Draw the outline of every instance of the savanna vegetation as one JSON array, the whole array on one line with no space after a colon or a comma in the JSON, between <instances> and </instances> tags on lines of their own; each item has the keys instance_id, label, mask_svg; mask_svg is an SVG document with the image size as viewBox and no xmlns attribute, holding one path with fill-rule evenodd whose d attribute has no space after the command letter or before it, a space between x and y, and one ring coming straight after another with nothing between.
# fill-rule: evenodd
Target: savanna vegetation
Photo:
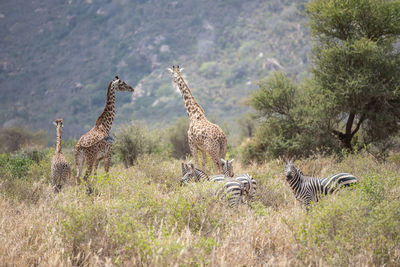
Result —
<instances>
[{"instance_id":1,"label":"savanna vegetation","mask_svg":"<svg viewBox=\"0 0 400 267\"><path fill-rule=\"evenodd\" d=\"M315 156L294 163L306 173L318 177L341 171L351 172L358 177L360 183L352 190L345 190L327 197L313 206L307 215L296 201L282 174L283 162L273 161L245 166L236 163L235 172L250 172L258 183L257 193L253 203L232 209L212 194L211 185L206 182L179 186L180 160L163 157L156 153L139 155L135 164L127 169L120 163L114 164L108 176L102 172L89 180L94 192L88 195L85 185L75 186L72 178L59 194L55 194L50 185L50 159L54 149L42 151L39 162L32 159L29 155L15 154L11 160L1 156L1 179L0 192L1 225L0 262L20 265L148 265L152 266L169 265L209 265L213 266L264 265L380 265L397 266L400 260L400 158L398 154L391 155L385 163L379 163L367 153L345 155L340 159L334 156ZM72 163L72 147L63 150L68 160Z\"/></svg>"},{"instance_id":2,"label":"savanna vegetation","mask_svg":"<svg viewBox=\"0 0 400 267\"><path fill-rule=\"evenodd\" d=\"M234 173L249 173L258 182L254 201L232 208L214 194L214 184L206 182L180 186L181 162L188 159L187 133L188 119L182 118L167 126L157 124L150 127L137 120L114 128L113 165L108 175L101 170L86 182L76 186L73 176L68 180L60 193L56 194L50 184L50 162L55 146L48 146L49 138L44 132L33 132L25 128L0 129L0 262L18 266L34 265L71 266L121 265L126 266L325 266L398 266L400 262L400 198L399 97L400 81L397 74L400 67L398 46L400 1L361 0L357 1L331 1L313 0L302 10L307 14L315 43L312 52L313 63L309 77L301 80L282 71L272 73L261 81L247 102L256 112L236 117L239 130L235 133L225 131L229 136L228 159L235 158ZM298 156L294 164L307 175L321 177L340 172L349 172L359 180L356 186L322 198L321 202L313 203L308 213L297 202L283 175L284 163L278 156ZM208 60L201 64L197 74L212 80L216 72L227 75L225 85L233 84L245 77L244 71L256 67L259 62L248 69L233 65L235 75L224 74L216 62ZM63 138L63 153L73 167L74 140ZM239 62L247 62L245 55L255 53L251 41L239 45ZM159 83L157 99L166 105L171 88ZM286 8L295 6L290 0L277 5L267 4L267 9L291 14ZM244 17L235 34L240 36L242 27L250 27ZM212 173L212 166L209 160L205 172ZM234 1L229 5L242 6Z\"/></svg>"}]
</instances>

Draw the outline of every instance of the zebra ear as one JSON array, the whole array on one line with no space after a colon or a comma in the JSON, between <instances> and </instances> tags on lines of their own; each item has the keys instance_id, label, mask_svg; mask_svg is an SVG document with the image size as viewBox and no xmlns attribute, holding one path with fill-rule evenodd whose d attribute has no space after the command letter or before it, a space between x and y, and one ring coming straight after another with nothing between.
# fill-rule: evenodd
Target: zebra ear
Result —
<instances>
[{"instance_id":1,"label":"zebra ear","mask_svg":"<svg viewBox=\"0 0 400 267\"><path fill-rule=\"evenodd\" d=\"M171 68L167 68L167 70L171 72L172 74L173 72L173 70Z\"/></svg>"},{"instance_id":2,"label":"zebra ear","mask_svg":"<svg viewBox=\"0 0 400 267\"><path fill-rule=\"evenodd\" d=\"M52 121L53 125L57 126L57 124L54 120L53 123Z\"/></svg>"},{"instance_id":3,"label":"zebra ear","mask_svg":"<svg viewBox=\"0 0 400 267\"><path fill-rule=\"evenodd\" d=\"M192 159L190 160L189 161L187 164L191 164L192 163Z\"/></svg>"},{"instance_id":4,"label":"zebra ear","mask_svg":"<svg viewBox=\"0 0 400 267\"><path fill-rule=\"evenodd\" d=\"M228 163L232 163L234 160L235 159L231 159Z\"/></svg>"},{"instance_id":5,"label":"zebra ear","mask_svg":"<svg viewBox=\"0 0 400 267\"><path fill-rule=\"evenodd\" d=\"M226 163L226 161L222 158L220 159L221 163L225 165Z\"/></svg>"}]
</instances>

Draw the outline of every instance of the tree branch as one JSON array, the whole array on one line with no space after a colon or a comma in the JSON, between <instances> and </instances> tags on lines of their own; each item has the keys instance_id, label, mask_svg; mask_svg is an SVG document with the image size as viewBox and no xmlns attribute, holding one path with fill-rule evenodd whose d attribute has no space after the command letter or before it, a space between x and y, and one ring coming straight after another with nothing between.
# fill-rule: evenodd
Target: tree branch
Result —
<instances>
[{"instance_id":1,"label":"tree branch","mask_svg":"<svg viewBox=\"0 0 400 267\"><path fill-rule=\"evenodd\" d=\"M347 135L351 135L352 132L351 131L355 116L355 113L353 112L352 111L349 115L346 125L345 135L346 134Z\"/></svg>"},{"instance_id":2,"label":"tree branch","mask_svg":"<svg viewBox=\"0 0 400 267\"><path fill-rule=\"evenodd\" d=\"M355 129L354 130L351 134L351 136L352 138L359 129L362 123L365 119L365 114L362 114L362 115L359 120L357 124Z\"/></svg>"}]
</instances>

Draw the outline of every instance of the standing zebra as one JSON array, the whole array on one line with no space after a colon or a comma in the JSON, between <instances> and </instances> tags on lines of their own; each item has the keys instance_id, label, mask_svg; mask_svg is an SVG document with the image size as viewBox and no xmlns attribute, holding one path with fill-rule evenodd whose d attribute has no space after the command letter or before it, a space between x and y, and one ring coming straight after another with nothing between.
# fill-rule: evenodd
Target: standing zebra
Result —
<instances>
[{"instance_id":1,"label":"standing zebra","mask_svg":"<svg viewBox=\"0 0 400 267\"><path fill-rule=\"evenodd\" d=\"M318 202L322 195L331 194L340 188L353 185L357 183L357 179L353 175L346 173L339 173L326 178L317 178L305 176L302 172L293 165L291 161L286 161L286 165L284 171L286 179L292 189L296 199L301 202L304 207L308 210L308 207L311 201Z\"/></svg>"}]
</instances>

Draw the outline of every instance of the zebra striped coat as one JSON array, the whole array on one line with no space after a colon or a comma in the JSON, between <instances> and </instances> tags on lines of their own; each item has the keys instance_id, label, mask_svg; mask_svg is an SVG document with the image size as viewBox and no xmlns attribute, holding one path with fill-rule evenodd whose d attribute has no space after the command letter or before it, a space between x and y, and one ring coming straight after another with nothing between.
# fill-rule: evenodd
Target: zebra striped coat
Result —
<instances>
[{"instance_id":1,"label":"zebra striped coat","mask_svg":"<svg viewBox=\"0 0 400 267\"><path fill-rule=\"evenodd\" d=\"M226 197L229 207L236 207L242 203L242 197L245 191L244 184L238 180L228 179L225 178L225 175L218 175L210 177L200 169L195 168L193 164L190 162L188 163L182 163L182 174L183 178L181 180L181 186L187 183L193 181L197 182L202 181L223 182L223 185L219 187L216 192L220 199Z\"/></svg>"},{"instance_id":2,"label":"zebra striped coat","mask_svg":"<svg viewBox=\"0 0 400 267\"><path fill-rule=\"evenodd\" d=\"M350 174L346 173L339 173L326 178L318 178L305 176L300 170L293 166L292 162L286 162L285 173L286 179L290 186L294 194L296 199L302 203L307 209L311 201L318 202L322 195L332 194L340 188L349 186L353 185L357 183L356 177Z\"/></svg>"}]
</instances>

